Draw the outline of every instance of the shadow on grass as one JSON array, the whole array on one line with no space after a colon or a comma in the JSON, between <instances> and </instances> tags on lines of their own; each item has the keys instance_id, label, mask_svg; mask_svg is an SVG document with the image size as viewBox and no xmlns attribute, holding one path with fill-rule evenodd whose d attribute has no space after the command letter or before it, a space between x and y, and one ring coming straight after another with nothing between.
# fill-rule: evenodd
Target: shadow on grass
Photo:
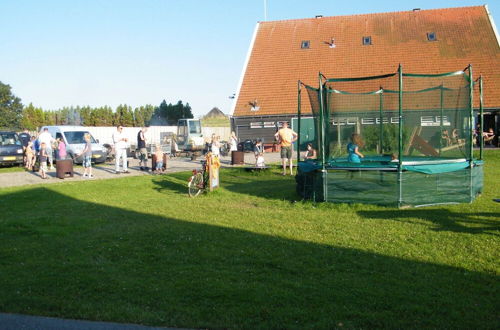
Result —
<instances>
[{"instance_id":1,"label":"shadow on grass","mask_svg":"<svg viewBox=\"0 0 500 330\"><path fill-rule=\"evenodd\" d=\"M0 228L0 310L4 312L181 327L210 328L365 328L383 327L400 328L435 327L458 328L495 328L498 324L498 279L495 275L468 271L458 268L395 258L360 250L312 243L253 233L236 229L196 223L77 200L44 188L37 188L2 196ZM42 205L31 212L20 201L34 201Z\"/></svg>"},{"instance_id":2,"label":"shadow on grass","mask_svg":"<svg viewBox=\"0 0 500 330\"><path fill-rule=\"evenodd\" d=\"M464 213L459 213L446 209L412 209L408 210L387 210L357 211L359 215L368 219L381 219L391 221L409 222L413 223L412 219L418 218L427 221L433 225L432 231L447 231L459 233L482 234L486 234L496 236L500 236L500 228L498 220L500 217L500 213L496 212L483 212L470 214Z\"/></svg>"}]
</instances>

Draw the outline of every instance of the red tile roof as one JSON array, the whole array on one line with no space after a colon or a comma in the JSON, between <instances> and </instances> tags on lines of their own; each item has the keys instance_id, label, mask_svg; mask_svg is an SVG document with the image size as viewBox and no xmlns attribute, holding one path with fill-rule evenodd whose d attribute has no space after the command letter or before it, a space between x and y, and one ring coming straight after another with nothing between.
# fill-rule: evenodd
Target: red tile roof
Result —
<instances>
[{"instance_id":1,"label":"red tile roof","mask_svg":"<svg viewBox=\"0 0 500 330\"><path fill-rule=\"evenodd\" d=\"M233 116L246 116L297 113L297 80L318 87L318 71L329 77L362 77L396 72L398 64L402 64L404 72L413 73L432 74L462 70L470 63L473 67L474 79L480 75L484 78L485 108L500 108L500 45L490 20L486 6L384 13L263 22L259 23L256 35L234 109ZM363 46L363 36L372 38L372 45ZM301 41L310 41L310 49L301 49ZM428 41L427 36L431 32L435 32L437 41ZM251 111L253 100L257 100L259 111ZM327 43L334 37L335 48L330 48Z\"/></svg>"}]
</instances>

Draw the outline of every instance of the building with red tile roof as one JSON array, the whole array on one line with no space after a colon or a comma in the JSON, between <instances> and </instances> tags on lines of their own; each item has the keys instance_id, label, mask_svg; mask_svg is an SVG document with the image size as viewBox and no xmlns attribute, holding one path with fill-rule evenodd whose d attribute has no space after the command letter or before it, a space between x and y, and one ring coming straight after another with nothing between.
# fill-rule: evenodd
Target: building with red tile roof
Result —
<instances>
[{"instance_id":1,"label":"building with red tile roof","mask_svg":"<svg viewBox=\"0 0 500 330\"><path fill-rule=\"evenodd\" d=\"M322 72L326 77L363 77L396 72L400 63L406 73L433 74L461 70L472 64L474 79L481 75L484 82L484 104L486 112L493 115L485 120L485 127L492 126L498 131L498 121L495 115L500 109L500 37L486 5L482 6L425 10L416 9L411 11L345 16L326 17L260 22L256 26L231 113L233 128L238 132L240 139L263 137L270 143L278 121L289 120L297 115L297 80L314 87L318 87L318 73ZM478 97L475 97L475 107L478 107ZM303 111L311 111L307 104Z\"/></svg>"}]
</instances>

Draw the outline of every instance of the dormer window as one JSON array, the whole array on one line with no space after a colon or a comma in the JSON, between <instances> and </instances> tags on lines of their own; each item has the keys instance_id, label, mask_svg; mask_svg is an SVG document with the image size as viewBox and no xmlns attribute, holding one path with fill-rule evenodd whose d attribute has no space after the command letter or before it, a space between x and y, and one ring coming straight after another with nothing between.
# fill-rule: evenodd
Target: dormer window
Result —
<instances>
[{"instance_id":1,"label":"dormer window","mask_svg":"<svg viewBox=\"0 0 500 330\"><path fill-rule=\"evenodd\" d=\"M437 37L435 32L429 32L428 34L427 32L427 37L428 41L437 41Z\"/></svg>"},{"instance_id":2,"label":"dormer window","mask_svg":"<svg viewBox=\"0 0 500 330\"><path fill-rule=\"evenodd\" d=\"M301 42L301 49L309 49L310 47L310 42L309 40L305 40Z\"/></svg>"},{"instance_id":3,"label":"dormer window","mask_svg":"<svg viewBox=\"0 0 500 330\"><path fill-rule=\"evenodd\" d=\"M362 40L363 44L363 45L367 46L365 45L372 45L372 40L371 36L364 36Z\"/></svg>"}]
</instances>

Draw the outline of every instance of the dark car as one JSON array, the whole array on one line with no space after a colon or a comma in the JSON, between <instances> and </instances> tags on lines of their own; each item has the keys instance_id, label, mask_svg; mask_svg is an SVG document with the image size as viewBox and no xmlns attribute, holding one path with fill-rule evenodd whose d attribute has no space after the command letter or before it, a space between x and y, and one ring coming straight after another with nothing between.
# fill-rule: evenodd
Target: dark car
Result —
<instances>
[{"instance_id":1,"label":"dark car","mask_svg":"<svg viewBox=\"0 0 500 330\"><path fill-rule=\"evenodd\" d=\"M17 133L10 131L0 131L0 165L23 165L23 150L22 143L18 137Z\"/></svg>"}]
</instances>

